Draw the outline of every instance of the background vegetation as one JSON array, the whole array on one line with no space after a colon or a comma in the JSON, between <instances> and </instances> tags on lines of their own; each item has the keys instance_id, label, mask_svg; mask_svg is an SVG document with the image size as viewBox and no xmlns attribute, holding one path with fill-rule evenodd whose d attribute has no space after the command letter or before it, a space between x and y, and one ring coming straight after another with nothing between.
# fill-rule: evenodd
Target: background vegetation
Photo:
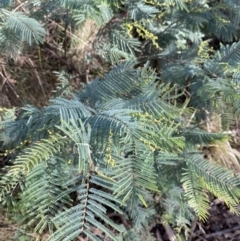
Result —
<instances>
[{"instance_id":1,"label":"background vegetation","mask_svg":"<svg viewBox=\"0 0 240 241\"><path fill-rule=\"evenodd\" d=\"M240 55L239 30L240 16L240 3L236 0L138 0L134 1L120 0L66 0L34 1L0 1L0 46L1 56L0 84L1 91L0 132L1 167L0 190L1 208L17 222L22 225L21 230L34 233L35 240L59 241L64 240L161 240L159 229L163 227L169 240L192 240L191 226L194 220L206 221L210 215L209 209L212 201L216 197L224 203L232 213L239 215L240 179L239 151L240 73L239 67ZM19 235L18 241L26 238Z\"/></svg>"}]
</instances>

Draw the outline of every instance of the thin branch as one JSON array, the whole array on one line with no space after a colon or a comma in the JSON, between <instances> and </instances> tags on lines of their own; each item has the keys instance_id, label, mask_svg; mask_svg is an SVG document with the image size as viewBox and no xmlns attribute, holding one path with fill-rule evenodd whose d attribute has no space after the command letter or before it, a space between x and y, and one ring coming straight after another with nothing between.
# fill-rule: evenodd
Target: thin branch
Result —
<instances>
[{"instance_id":1,"label":"thin branch","mask_svg":"<svg viewBox=\"0 0 240 241\"><path fill-rule=\"evenodd\" d=\"M157 241L163 241L162 237L158 228L156 228L156 235Z\"/></svg>"},{"instance_id":2,"label":"thin branch","mask_svg":"<svg viewBox=\"0 0 240 241\"><path fill-rule=\"evenodd\" d=\"M23 104L23 101L22 101L12 85L10 80L8 78L6 74L6 71L4 67L3 68L2 70L3 72L4 73L0 72L0 76L3 78L4 82L4 84L7 83L10 88L18 99L19 99L22 104Z\"/></svg>"},{"instance_id":3,"label":"thin branch","mask_svg":"<svg viewBox=\"0 0 240 241\"><path fill-rule=\"evenodd\" d=\"M188 241L189 241L193 240L191 239L194 238L195 235L194 230L196 229L197 223L197 219L196 219L192 222L190 232L190 237L189 235Z\"/></svg>"},{"instance_id":4,"label":"thin branch","mask_svg":"<svg viewBox=\"0 0 240 241\"><path fill-rule=\"evenodd\" d=\"M66 33L68 33L70 35L75 39L79 40L81 42L85 45L89 47L91 47L89 44L78 37L74 34L67 30L66 29ZM65 28L54 21L55 20L50 19L51 21L52 22L57 26L63 30L65 30Z\"/></svg>"},{"instance_id":5,"label":"thin branch","mask_svg":"<svg viewBox=\"0 0 240 241\"><path fill-rule=\"evenodd\" d=\"M165 224L163 225L165 229L167 234L170 241L178 241L176 236L174 232L170 226L171 225Z\"/></svg>"},{"instance_id":6,"label":"thin branch","mask_svg":"<svg viewBox=\"0 0 240 241\"><path fill-rule=\"evenodd\" d=\"M53 57L57 59L63 64L65 64L65 65L70 72L73 71L77 73L79 77L82 77L78 70L76 69L72 63L68 63L68 61L58 54L58 53L51 49L51 48L50 44L46 43L45 44L44 48L43 46L43 51L45 50L50 53Z\"/></svg>"},{"instance_id":7,"label":"thin branch","mask_svg":"<svg viewBox=\"0 0 240 241\"><path fill-rule=\"evenodd\" d=\"M38 82L41 88L43 95L44 93L45 100L47 100L47 97L43 87L42 82L38 73L36 69L34 69L34 71L38 80ZM34 67L34 63L32 62L31 58L28 58L29 63L33 66L31 67Z\"/></svg>"},{"instance_id":8,"label":"thin branch","mask_svg":"<svg viewBox=\"0 0 240 241\"><path fill-rule=\"evenodd\" d=\"M121 220L124 226L127 230L131 227L130 226L127 220L122 214L116 213L111 213L107 215L109 218L114 217L119 217Z\"/></svg>"},{"instance_id":9,"label":"thin branch","mask_svg":"<svg viewBox=\"0 0 240 241\"><path fill-rule=\"evenodd\" d=\"M208 239L213 238L217 236L220 236L224 234L232 232L238 230L240 230L240 225L236 226L232 228L226 229L221 231L217 231L217 232L205 235L205 238Z\"/></svg>"},{"instance_id":10,"label":"thin branch","mask_svg":"<svg viewBox=\"0 0 240 241\"><path fill-rule=\"evenodd\" d=\"M22 229L14 226L12 225L10 226L12 230L13 229L19 231L25 235L28 235L26 236L37 238L37 236L38 235L29 233Z\"/></svg>"},{"instance_id":11,"label":"thin branch","mask_svg":"<svg viewBox=\"0 0 240 241\"><path fill-rule=\"evenodd\" d=\"M18 1L17 2L19 5L11 12L15 12L20 8L21 8L25 14L30 14L23 8L23 4L24 5L28 2L26 1L27 2L22 2L22 3Z\"/></svg>"},{"instance_id":12,"label":"thin branch","mask_svg":"<svg viewBox=\"0 0 240 241\"><path fill-rule=\"evenodd\" d=\"M195 109L189 120L186 126L187 128L191 123L191 122L195 116L196 112L196 111Z\"/></svg>"}]
</instances>

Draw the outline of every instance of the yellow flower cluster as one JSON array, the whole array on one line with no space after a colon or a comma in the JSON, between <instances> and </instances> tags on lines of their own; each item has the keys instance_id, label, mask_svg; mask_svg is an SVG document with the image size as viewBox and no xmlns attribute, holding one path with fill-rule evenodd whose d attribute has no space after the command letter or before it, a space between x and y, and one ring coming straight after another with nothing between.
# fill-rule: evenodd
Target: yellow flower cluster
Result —
<instances>
[{"instance_id":1,"label":"yellow flower cluster","mask_svg":"<svg viewBox=\"0 0 240 241\"><path fill-rule=\"evenodd\" d=\"M215 14L215 16L219 21L220 22L223 24L227 24L230 23L230 20L225 19L220 17L219 15Z\"/></svg>"},{"instance_id":2,"label":"yellow flower cluster","mask_svg":"<svg viewBox=\"0 0 240 241\"><path fill-rule=\"evenodd\" d=\"M140 36L145 39L151 40L153 44L157 49L162 50L160 46L159 46L157 42L158 38L158 37L149 31L140 24L136 22L134 22L133 25L136 29L136 30L139 35Z\"/></svg>"},{"instance_id":3,"label":"yellow flower cluster","mask_svg":"<svg viewBox=\"0 0 240 241\"><path fill-rule=\"evenodd\" d=\"M132 37L132 35L133 25L130 23L125 23L125 28L126 26L128 36L131 37Z\"/></svg>"},{"instance_id":4,"label":"yellow flower cluster","mask_svg":"<svg viewBox=\"0 0 240 241\"><path fill-rule=\"evenodd\" d=\"M105 149L105 156L106 160L109 165L113 166L115 165L115 161L112 157L111 153L112 139L113 134L111 130L110 129L109 138L109 144Z\"/></svg>"},{"instance_id":5,"label":"yellow flower cluster","mask_svg":"<svg viewBox=\"0 0 240 241\"><path fill-rule=\"evenodd\" d=\"M47 130L47 132L48 132L50 136L54 134L53 130Z\"/></svg>"},{"instance_id":6,"label":"yellow flower cluster","mask_svg":"<svg viewBox=\"0 0 240 241\"><path fill-rule=\"evenodd\" d=\"M131 114L133 116L131 117L136 117L144 119L149 118L151 115L146 112L146 113L139 112L136 112Z\"/></svg>"},{"instance_id":7,"label":"yellow flower cluster","mask_svg":"<svg viewBox=\"0 0 240 241\"><path fill-rule=\"evenodd\" d=\"M144 138L141 137L140 140L143 144L144 143L153 153L157 148L157 146L153 143Z\"/></svg>"},{"instance_id":8,"label":"yellow flower cluster","mask_svg":"<svg viewBox=\"0 0 240 241\"><path fill-rule=\"evenodd\" d=\"M151 40L153 44L158 50L162 50L162 49L158 44L157 42L158 38L158 37L149 31L143 26L137 22L133 22L135 23L126 23L125 25L127 29L127 32L129 36L132 36L132 32L133 28L136 28L136 30L140 37L142 37L144 39Z\"/></svg>"},{"instance_id":9,"label":"yellow flower cluster","mask_svg":"<svg viewBox=\"0 0 240 241\"><path fill-rule=\"evenodd\" d=\"M165 3L159 3L158 1L150 0L144 0L144 3L154 6L161 6Z\"/></svg>"},{"instance_id":10,"label":"yellow flower cluster","mask_svg":"<svg viewBox=\"0 0 240 241\"><path fill-rule=\"evenodd\" d=\"M4 154L2 155L6 156L14 152L14 151L22 149L25 144L27 144L31 143L31 140L25 140L21 142L20 143L20 144L13 149L9 150L5 150Z\"/></svg>"},{"instance_id":11,"label":"yellow flower cluster","mask_svg":"<svg viewBox=\"0 0 240 241\"><path fill-rule=\"evenodd\" d=\"M212 50L213 49L210 49L208 42L209 41L202 41L200 45L199 46L198 52L198 56L202 58L209 59L210 57L210 55L209 55Z\"/></svg>"},{"instance_id":12,"label":"yellow flower cluster","mask_svg":"<svg viewBox=\"0 0 240 241\"><path fill-rule=\"evenodd\" d=\"M151 123L159 124L163 124L163 120L164 122L165 118L156 119L153 115L147 113L137 112L138 113L134 113L130 116L135 117L136 117L140 119L141 118L143 120L145 120Z\"/></svg>"}]
</instances>

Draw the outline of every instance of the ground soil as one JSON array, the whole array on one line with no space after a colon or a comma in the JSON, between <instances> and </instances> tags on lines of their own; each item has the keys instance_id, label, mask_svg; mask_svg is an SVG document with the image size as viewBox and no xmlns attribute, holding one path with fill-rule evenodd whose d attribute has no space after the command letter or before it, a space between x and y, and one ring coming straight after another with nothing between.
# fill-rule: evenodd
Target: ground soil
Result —
<instances>
[{"instance_id":1,"label":"ground soil","mask_svg":"<svg viewBox=\"0 0 240 241\"><path fill-rule=\"evenodd\" d=\"M240 241L240 216L235 215L229 211L228 207L219 199L215 199L211 204L209 212L210 215L208 221L204 222L197 220L193 221L191 225L189 238L185 241ZM154 229L154 234L158 241L172 241L175 239L171 239L171 233L167 232L166 227L160 226L158 230ZM173 228L172 233L174 234Z\"/></svg>"},{"instance_id":2,"label":"ground soil","mask_svg":"<svg viewBox=\"0 0 240 241\"><path fill-rule=\"evenodd\" d=\"M0 215L0 241L9 241L13 240L12 238L14 237L14 233L15 231L11 223L7 221L3 215L1 213Z\"/></svg>"}]
</instances>

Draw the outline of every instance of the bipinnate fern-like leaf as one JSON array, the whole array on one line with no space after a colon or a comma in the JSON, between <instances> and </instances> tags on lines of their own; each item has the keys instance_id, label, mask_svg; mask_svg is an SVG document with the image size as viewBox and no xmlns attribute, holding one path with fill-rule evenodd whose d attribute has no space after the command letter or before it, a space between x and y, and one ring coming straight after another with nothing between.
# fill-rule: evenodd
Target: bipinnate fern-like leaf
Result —
<instances>
[{"instance_id":1,"label":"bipinnate fern-like leaf","mask_svg":"<svg viewBox=\"0 0 240 241\"><path fill-rule=\"evenodd\" d=\"M213 75L217 76L218 77L223 77L229 75L229 73L225 70L228 68L230 72L230 66L234 67L238 65L240 61L240 42L236 42L232 44L224 46L225 45L221 45L220 49L216 52L211 60L206 61L204 65L206 70Z\"/></svg>"},{"instance_id":2,"label":"bipinnate fern-like leaf","mask_svg":"<svg viewBox=\"0 0 240 241\"><path fill-rule=\"evenodd\" d=\"M98 26L102 26L108 22L113 16L113 12L111 6L110 8L110 4L105 1L99 2L95 0L85 1L80 0L82 1L70 0L72 1L61 0L64 5L64 6L69 5L74 6L74 5L74 1L78 7L77 8L75 7L75 9L73 17L76 22L77 20L77 24L81 24L88 19L91 19L95 21Z\"/></svg>"},{"instance_id":3,"label":"bipinnate fern-like leaf","mask_svg":"<svg viewBox=\"0 0 240 241\"><path fill-rule=\"evenodd\" d=\"M28 175L35 166L44 161L48 161L55 153L61 152L62 147L65 142L64 138L58 134L52 135L49 139L43 140L34 144L30 147L26 148L23 154L19 155L16 159L12 168L8 170L4 177L0 182L0 200L3 200L6 196L11 195L22 181L24 177Z\"/></svg>"},{"instance_id":4,"label":"bipinnate fern-like leaf","mask_svg":"<svg viewBox=\"0 0 240 241\"><path fill-rule=\"evenodd\" d=\"M1 42L0 46L0 50L2 53L6 53L11 57L16 58L22 50L23 48L23 44L20 38L10 30L5 28L2 28L0 32L0 38Z\"/></svg>"},{"instance_id":5,"label":"bipinnate fern-like leaf","mask_svg":"<svg viewBox=\"0 0 240 241\"><path fill-rule=\"evenodd\" d=\"M4 24L4 28L6 28L12 31L21 41L26 41L30 46L34 43L42 43L44 39L45 35L45 30L36 20L25 15L21 12L17 12L17 11L13 12L9 12L5 10L1 12L8 18L6 18L6 22Z\"/></svg>"},{"instance_id":6,"label":"bipinnate fern-like leaf","mask_svg":"<svg viewBox=\"0 0 240 241\"><path fill-rule=\"evenodd\" d=\"M137 71L134 67L136 65L136 61L132 61L125 62L119 65L111 71L106 75L105 75L103 80L99 80L97 79L88 85L84 91L78 93L79 98L85 101L92 107L96 106L96 104L101 104L110 100L117 97L128 99L132 98L133 95L138 95L141 91L141 85L138 86L138 77L139 75ZM88 96L86 100L85 96ZM87 92L89 94L86 94L86 90Z\"/></svg>"},{"instance_id":7,"label":"bipinnate fern-like leaf","mask_svg":"<svg viewBox=\"0 0 240 241\"><path fill-rule=\"evenodd\" d=\"M128 60L132 58L133 56L125 51L118 48L118 46L112 46L108 43L104 43L99 45L98 54L108 61L112 63L112 64L116 64L120 62L120 61L124 59L124 60Z\"/></svg>"},{"instance_id":8,"label":"bipinnate fern-like leaf","mask_svg":"<svg viewBox=\"0 0 240 241\"><path fill-rule=\"evenodd\" d=\"M208 144L219 141L223 141L223 140L228 138L227 135L220 133L210 133L206 131L195 128L188 127L182 132L180 133L186 138L186 142L193 144Z\"/></svg>"},{"instance_id":9,"label":"bipinnate fern-like leaf","mask_svg":"<svg viewBox=\"0 0 240 241\"><path fill-rule=\"evenodd\" d=\"M171 94L175 89L167 84L162 84L157 87L156 82L158 79L154 70L148 67L148 62L142 69L138 69L134 66L138 63L134 60L129 60L119 65L103 77L103 79L96 79L86 86L83 91L79 91L77 95L81 101L87 103L91 107L106 110L112 109L113 107L118 108L141 110L145 112L149 112L157 114L159 111L160 106L162 106L162 110L168 113L172 112L177 113L178 109L173 106L173 105L167 103L178 96L171 96Z\"/></svg>"},{"instance_id":10,"label":"bipinnate fern-like leaf","mask_svg":"<svg viewBox=\"0 0 240 241\"><path fill-rule=\"evenodd\" d=\"M189 152L189 157L187 161L187 166L188 168L183 177L182 180L186 193L185 192L186 197L189 201L189 204L194 210L201 219L206 219L208 215L207 210L208 203L209 201L205 192L208 191L222 199L233 213L239 214L239 210L237 206L239 202L240 188L239 189L240 180L238 176L233 173L233 171L228 170L216 164L214 164L205 159L199 154L190 154Z\"/></svg>"},{"instance_id":11,"label":"bipinnate fern-like leaf","mask_svg":"<svg viewBox=\"0 0 240 241\"><path fill-rule=\"evenodd\" d=\"M106 60L110 60L113 63L120 63L129 59L136 59L136 53L140 52L140 48L141 44L138 39L128 35L125 28L122 24L121 17L115 21L111 21L101 28L97 36L97 37L93 43L93 47L96 52L97 53Z\"/></svg>"},{"instance_id":12,"label":"bipinnate fern-like leaf","mask_svg":"<svg viewBox=\"0 0 240 241\"><path fill-rule=\"evenodd\" d=\"M63 211L72 206L72 200L69 195L65 195L64 197L59 200L57 198L64 190L62 186L67 181L68 177L64 171L65 168L67 168L65 160L56 157L52 157L44 163L43 161L33 168L27 176L23 188L21 196L21 200L22 220L28 227L34 226L34 231L41 235L44 231L48 230L51 234L53 231L52 217L53 219L59 211ZM59 181L59 176L64 177Z\"/></svg>"},{"instance_id":13,"label":"bipinnate fern-like leaf","mask_svg":"<svg viewBox=\"0 0 240 241\"><path fill-rule=\"evenodd\" d=\"M52 220L57 229L53 234L47 241L72 240L78 236L85 235L94 241L99 241L99 238L92 232L93 228L97 228L107 235L111 240L117 241L118 239L109 229L104 226L103 222L115 230L121 232L125 231L121 227L115 224L111 219L107 217L106 212L108 207L120 213L122 212L113 202L121 204L122 203L109 193L102 190L97 190L90 185L96 183L101 187L101 178L92 176L93 177L84 178L85 182L80 182L78 186L75 186L74 190L77 190L77 197L79 204L61 213L54 218ZM106 182L103 178L102 183ZM105 188L105 184L103 187Z\"/></svg>"},{"instance_id":14,"label":"bipinnate fern-like leaf","mask_svg":"<svg viewBox=\"0 0 240 241\"><path fill-rule=\"evenodd\" d=\"M214 14L213 13L209 19L209 20L213 20L211 22L211 24L209 24L209 31L212 31L216 36L220 38L224 41L229 42L237 39L237 28L235 24L233 24L233 22L229 20L229 16L222 11L217 11L214 17Z\"/></svg>"},{"instance_id":15,"label":"bipinnate fern-like leaf","mask_svg":"<svg viewBox=\"0 0 240 241\"><path fill-rule=\"evenodd\" d=\"M134 224L134 228L137 236L142 233L142 231L143 227L148 225L149 221L156 215L156 211L152 205L153 201L151 196L149 192L145 192L143 193L142 194L142 200L140 200L138 196L135 197L135 199L130 199L126 202L126 206L122 208L128 216L133 220ZM145 206L144 206L143 201L149 205Z\"/></svg>"},{"instance_id":16,"label":"bipinnate fern-like leaf","mask_svg":"<svg viewBox=\"0 0 240 241\"><path fill-rule=\"evenodd\" d=\"M49 132L56 130L56 125L61 125L61 120L67 122L71 119L86 118L92 115L90 108L86 108L86 106L76 99L69 100L59 97L49 101L52 104L42 109L31 106L27 106L22 108L20 113L20 117L14 122L6 122L0 123L0 128L4 128L4 133L0 138L4 142L4 146L10 150L13 146L18 146L22 142L27 140L34 141L38 140L42 138L46 138L49 136ZM47 122L48 128L45 128L45 126Z\"/></svg>"},{"instance_id":17,"label":"bipinnate fern-like leaf","mask_svg":"<svg viewBox=\"0 0 240 241\"><path fill-rule=\"evenodd\" d=\"M183 176L182 180L186 198L188 201L189 206L191 207L199 218L203 220L207 220L209 214L208 211L209 205L209 201L208 196L206 190L204 191L199 178L193 173L188 169L184 174L183 172Z\"/></svg>"},{"instance_id":18,"label":"bipinnate fern-like leaf","mask_svg":"<svg viewBox=\"0 0 240 241\"><path fill-rule=\"evenodd\" d=\"M140 2L130 2L127 4L128 10L130 16L133 20L138 21L142 19L151 18L155 16L159 11L155 6L148 5L143 3L144 2L138 1Z\"/></svg>"},{"instance_id":19,"label":"bipinnate fern-like leaf","mask_svg":"<svg viewBox=\"0 0 240 241\"><path fill-rule=\"evenodd\" d=\"M10 5L12 1L10 0L1 0L0 3L0 7L2 8L6 7Z\"/></svg>"},{"instance_id":20,"label":"bipinnate fern-like leaf","mask_svg":"<svg viewBox=\"0 0 240 241\"><path fill-rule=\"evenodd\" d=\"M113 166L114 175L112 178L116 181L114 184L114 194L118 197L122 197L124 202L129 199L133 200L137 198L137 197L141 199L145 189L146 190L158 191L156 183L156 174L154 169L152 165L150 164L153 157L153 153L149 150L149 151L143 149L144 145L138 142L130 141L128 145L124 145L122 152L126 154L119 161L113 154L113 160L115 159L114 168ZM150 159L143 158L147 156ZM134 200L129 202L133 204ZM146 205L144 202L143 200L144 205Z\"/></svg>"},{"instance_id":21,"label":"bipinnate fern-like leaf","mask_svg":"<svg viewBox=\"0 0 240 241\"><path fill-rule=\"evenodd\" d=\"M231 76L234 80L234 77L238 71L237 67L240 61L240 43L239 41L229 45L221 45L220 49L215 53L211 59L207 60L204 64L204 68L210 75L214 77L214 79L219 78L220 83L225 85L229 85L231 83L226 82L224 83L225 78L231 78ZM210 84L214 84L214 82L210 80ZM219 84L218 82L215 84Z\"/></svg>"},{"instance_id":22,"label":"bipinnate fern-like leaf","mask_svg":"<svg viewBox=\"0 0 240 241\"><path fill-rule=\"evenodd\" d=\"M119 109L115 110L111 109L113 110L104 111L93 117L88 119L87 122L92 126L96 126L92 130L91 144L98 146L104 149L108 144L110 135L116 145L120 137L124 137L126 142L131 136L134 138L139 138L141 135L141 130L143 130L143 123L137 125L133 121L133 117L134 113L140 113L134 110L124 109Z\"/></svg>"},{"instance_id":23,"label":"bipinnate fern-like leaf","mask_svg":"<svg viewBox=\"0 0 240 241\"><path fill-rule=\"evenodd\" d=\"M83 2L84 1L79 0L81 1L77 0L61 0L60 3L60 5L67 9L75 9L81 6Z\"/></svg>"},{"instance_id":24,"label":"bipinnate fern-like leaf","mask_svg":"<svg viewBox=\"0 0 240 241\"><path fill-rule=\"evenodd\" d=\"M79 100L75 99L69 100L62 98L57 98L49 101L53 104L47 107L46 108L46 116L50 114L50 113L54 113L59 120L61 120L65 122L67 122L71 119L75 120L79 118L83 119L91 116L91 109L87 108Z\"/></svg>"},{"instance_id":25,"label":"bipinnate fern-like leaf","mask_svg":"<svg viewBox=\"0 0 240 241\"><path fill-rule=\"evenodd\" d=\"M174 186L170 186L170 188L166 193L166 198L164 201L165 212L163 215L162 220L163 218L163 223L170 223L175 224L180 227L184 227L185 225L189 225L191 222L195 217L193 210L188 204L185 199L184 195L184 191L183 188L178 187L173 185Z\"/></svg>"},{"instance_id":26,"label":"bipinnate fern-like leaf","mask_svg":"<svg viewBox=\"0 0 240 241\"><path fill-rule=\"evenodd\" d=\"M78 155L77 165L76 170L77 168L78 173L81 173L85 175L88 175L90 171L91 165L93 165L93 163L91 155L91 147L89 143L90 143L91 133L91 128L89 125L85 127L79 118L78 122L74 122L74 118L69 124L63 121L62 126L63 127L57 127L73 141L75 153L76 154Z\"/></svg>"},{"instance_id":27,"label":"bipinnate fern-like leaf","mask_svg":"<svg viewBox=\"0 0 240 241\"><path fill-rule=\"evenodd\" d=\"M4 6L11 5L12 1L1 1L0 6L1 25L0 36L1 41L0 48L1 53L4 53L8 57L16 59L22 51L26 42L29 45L43 43L45 38L46 31L37 20L28 16L22 12L14 10L15 11L10 11L5 8L1 8Z\"/></svg>"}]
</instances>

